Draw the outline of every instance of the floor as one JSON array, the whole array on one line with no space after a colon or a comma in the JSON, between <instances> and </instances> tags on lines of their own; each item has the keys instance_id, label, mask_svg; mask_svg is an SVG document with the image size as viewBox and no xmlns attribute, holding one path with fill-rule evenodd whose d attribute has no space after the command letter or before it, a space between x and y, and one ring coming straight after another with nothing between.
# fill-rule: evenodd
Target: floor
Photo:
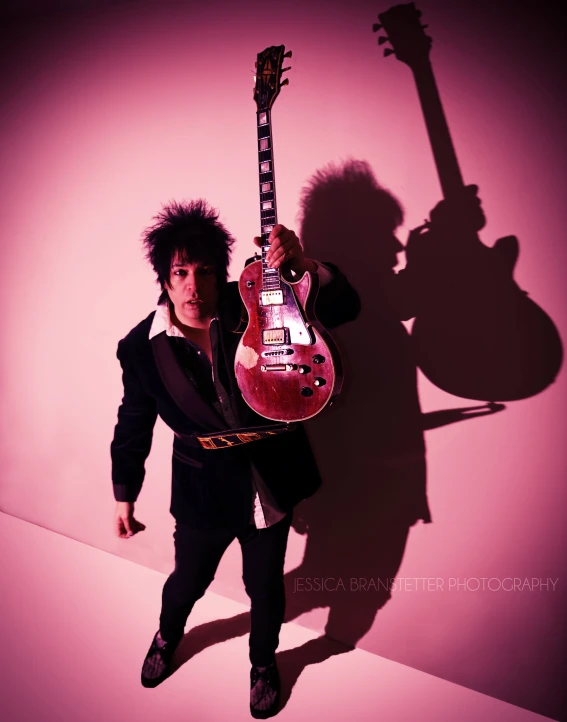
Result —
<instances>
[{"instance_id":1,"label":"floor","mask_svg":"<svg viewBox=\"0 0 567 722\"><path fill-rule=\"evenodd\" d=\"M249 712L248 615L246 606L210 592L196 604L188 623L185 637L176 653L177 671L157 689L144 689L140 683L140 666L154 634L165 575L7 515L0 512L0 541L3 590L0 600L1 631L4 652L0 682L2 718L7 722L147 722L159 720L186 722L235 722L252 719ZM278 720L381 720L385 722L532 722L549 719L358 649L351 651L291 622L283 625L278 660L283 686L283 705Z\"/></svg>"}]
</instances>

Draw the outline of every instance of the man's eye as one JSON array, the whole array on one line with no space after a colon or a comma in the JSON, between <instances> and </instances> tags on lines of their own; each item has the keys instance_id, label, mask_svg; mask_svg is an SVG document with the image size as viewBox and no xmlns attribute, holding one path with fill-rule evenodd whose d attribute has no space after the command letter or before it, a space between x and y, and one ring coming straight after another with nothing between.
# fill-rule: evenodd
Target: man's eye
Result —
<instances>
[{"instance_id":1,"label":"man's eye","mask_svg":"<svg viewBox=\"0 0 567 722\"><path fill-rule=\"evenodd\" d=\"M174 271L174 275L182 275L186 274L186 271L182 270L184 269L181 269Z\"/></svg>"}]
</instances>

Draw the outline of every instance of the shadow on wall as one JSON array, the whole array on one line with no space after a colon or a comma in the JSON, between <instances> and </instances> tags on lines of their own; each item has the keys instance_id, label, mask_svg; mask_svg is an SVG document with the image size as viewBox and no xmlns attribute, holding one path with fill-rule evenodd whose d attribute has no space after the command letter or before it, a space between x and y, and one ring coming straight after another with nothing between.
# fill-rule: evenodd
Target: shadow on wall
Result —
<instances>
[{"instance_id":1,"label":"shadow on wall","mask_svg":"<svg viewBox=\"0 0 567 722\"><path fill-rule=\"evenodd\" d=\"M380 39L390 41L392 48L385 53L392 54L412 70L444 198L431 213L430 221L410 234L406 250L408 265L404 276L419 311L412 330L412 343L419 367L432 383L451 394L467 398L501 401L524 399L539 393L554 381L562 365L563 349L557 329L549 316L520 289L513 279L513 272L519 253L519 243L514 235L498 239L492 248L483 244L478 236L486 221L475 186L465 186L429 57L432 39L424 33L420 12L413 3L393 6L378 16L386 35Z\"/></svg>"},{"instance_id":2,"label":"shadow on wall","mask_svg":"<svg viewBox=\"0 0 567 722\"><path fill-rule=\"evenodd\" d=\"M404 213L392 195L378 186L367 164L352 160L340 167L330 166L316 173L302 195L302 238L309 256L337 263L361 296L362 310L356 322L343 327L335 333L340 342L345 366L345 387L333 410L318 417L308 426L315 450L326 450L317 454L324 482L319 492L296 508L293 526L298 533L307 535L303 563L286 577L287 621L317 607L329 607L325 634L351 648L371 629L377 612L390 598L390 580L395 577L402 561L410 527L419 519L431 522L426 496L425 449L416 381L416 368L411 356L410 339L399 318L406 315L401 309L394 270L403 247L394 234ZM354 594L350 581L363 579L377 583L371 594Z\"/></svg>"},{"instance_id":3,"label":"shadow on wall","mask_svg":"<svg viewBox=\"0 0 567 722\"><path fill-rule=\"evenodd\" d=\"M420 520L431 522L426 493L426 459L423 430L503 409L502 405L493 404L422 415L418 399L416 366L409 335L401 321L416 315L412 295L408 293L404 273L394 274L398 253L404 249L394 233L404 217L397 199L378 185L369 166L361 161L350 161L337 168L331 165L315 174L302 197L302 238L310 257L333 260L346 273L362 299L362 311L356 322L340 328L336 333L344 353L346 387L333 410L318 417L309 426L315 449L325 449L326 453L317 455L324 482L320 491L297 508L293 519L296 532L307 535L304 559L299 567L286 576L287 621L318 607L330 607L325 634L352 649L372 627L377 613L390 598L391 585L401 565L410 527ZM362 579L373 585L369 594L354 594Z\"/></svg>"}]
</instances>

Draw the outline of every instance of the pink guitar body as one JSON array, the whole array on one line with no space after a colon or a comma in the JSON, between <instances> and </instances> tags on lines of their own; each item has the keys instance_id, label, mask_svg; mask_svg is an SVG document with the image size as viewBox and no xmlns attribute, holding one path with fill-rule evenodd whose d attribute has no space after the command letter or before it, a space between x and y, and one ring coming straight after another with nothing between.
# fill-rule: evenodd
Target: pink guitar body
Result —
<instances>
[{"instance_id":1,"label":"pink guitar body","mask_svg":"<svg viewBox=\"0 0 567 722\"><path fill-rule=\"evenodd\" d=\"M247 404L260 415L271 420L290 422L306 420L318 414L340 391L342 383L342 367L338 351L329 334L317 320L314 313L314 304L318 289L318 277L307 272L296 283L281 279L281 303L262 305L262 261L256 261L247 266L240 277L239 290L249 317L249 322L237 349L235 360L235 369L238 385Z\"/></svg>"}]
</instances>

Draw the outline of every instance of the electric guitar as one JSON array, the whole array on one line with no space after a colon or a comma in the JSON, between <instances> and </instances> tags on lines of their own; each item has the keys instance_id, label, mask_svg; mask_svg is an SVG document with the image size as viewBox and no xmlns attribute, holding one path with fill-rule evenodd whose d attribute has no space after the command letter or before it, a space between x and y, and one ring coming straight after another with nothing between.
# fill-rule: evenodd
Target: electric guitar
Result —
<instances>
[{"instance_id":1,"label":"electric guitar","mask_svg":"<svg viewBox=\"0 0 567 722\"><path fill-rule=\"evenodd\" d=\"M561 339L553 322L517 285L512 277L519 251L517 237L511 236L499 239L492 248L483 244L477 233L484 224L484 214L473 216L451 234L435 232L435 223L413 243L408 242L408 274L421 275L421 283L417 283L419 303L412 331L412 338L418 365L429 380L443 390L461 397L490 401L518 400L537 394L553 382L561 366L563 354ZM377 16L381 22L372 26L375 32L383 28L388 35L378 37L378 44L392 43L383 51L409 66L414 76L439 179L445 200L458 201L465 187L430 61L431 38L425 35L420 12L413 3L395 6Z\"/></svg>"},{"instance_id":2,"label":"electric guitar","mask_svg":"<svg viewBox=\"0 0 567 722\"><path fill-rule=\"evenodd\" d=\"M277 221L276 195L271 117L271 110L282 85L286 85L288 80L281 81L283 59L292 56L283 46L271 46L257 55L254 96L257 108L258 166L262 249L260 259L245 266L239 281L240 294L248 315L248 323L237 348L235 358L236 379L244 400L255 412L268 419L284 422L303 421L316 415L339 393L342 383L342 367L339 353L330 335L314 316L314 304L318 289L318 275L306 272L297 282L284 278L279 268L269 268L265 259L269 248L268 238Z\"/></svg>"}]
</instances>

